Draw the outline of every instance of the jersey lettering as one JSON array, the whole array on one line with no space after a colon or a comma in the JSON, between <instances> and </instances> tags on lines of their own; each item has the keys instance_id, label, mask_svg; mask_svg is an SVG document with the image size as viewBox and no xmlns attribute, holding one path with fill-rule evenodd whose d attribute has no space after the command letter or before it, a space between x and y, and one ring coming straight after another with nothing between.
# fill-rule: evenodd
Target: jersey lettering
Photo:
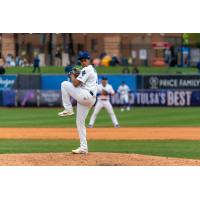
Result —
<instances>
[{"instance_id":1,"label":"jersey lettering","mask_svg":"<svg viewBox=\"0 0 200 200\"><path fill-rule=\"evenodd\" d=\"M85 69L84 72L83 70L81 74L83 77L86 73Z\"/></svg>"}]
</instances>

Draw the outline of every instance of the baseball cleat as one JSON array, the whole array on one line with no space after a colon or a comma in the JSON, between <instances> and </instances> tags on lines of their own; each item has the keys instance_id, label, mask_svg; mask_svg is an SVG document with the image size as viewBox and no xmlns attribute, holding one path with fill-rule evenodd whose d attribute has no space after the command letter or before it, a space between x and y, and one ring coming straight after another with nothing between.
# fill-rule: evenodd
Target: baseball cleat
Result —
<instances>
[{"instance_id":1,"label":"baseball cleat","mask_svg":"<svg viewBox=\"0 0 200 200\"><path fill-rule=\"evenodd\" d=\"M118 123L117 125L116 123L115 128L119 128L120 127Z\"/></svg>"},{"instance_id":2,"label":"baseball cleat","mask_svg":"<svg viewBox=\"0 0 200 200\"><path fill-rule=\"evenodd\" d=\"M125 111L123 110L125 109L121 108L121 112Z\"/></svg>"},{"instance_id":3,"label":"baseball cleat","mask_svg":"<svg viewBox=\"0 0 200 200\"><path fill-rule=\"evenodd\" d=\"M72 111L68 111L64 110L64 111L58 113L58 116L62 117L69 116L73 115L75 113Z\"/></svg>"},{"instance_id":4,"label":"baseball cleat","mask_svg":"<svg viewBox=\"0 0 200 200\"><path fill-rule=\"evenodd\" d=\"M87 149L83 149L79 147L80 148L78 148L74 150L72 150L72 153L75 154L87 154L88 152L88 150Z\"/></svg>"},{"instance_id":5,"label":"baseball cleat","mask_svg":"<svg viewBox=\"0 0 200 200\"><path fill-rule=\"evenodd\" d=\"M88 125L88 128L93 128L93 125Z\"/></svg>"}]
</instances>

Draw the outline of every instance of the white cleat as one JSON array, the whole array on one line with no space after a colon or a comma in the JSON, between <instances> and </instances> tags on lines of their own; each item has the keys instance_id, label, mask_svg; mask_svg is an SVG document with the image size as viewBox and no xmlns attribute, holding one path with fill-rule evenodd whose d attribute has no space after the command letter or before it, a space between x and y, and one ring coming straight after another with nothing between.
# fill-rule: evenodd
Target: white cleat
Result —
<instances>
[{"instance_id":1,"label":"white cleat","mask_svg":"<svg viewBox=\"0 0 200 200\"><path fill-rule=\"evenodd\" d=\"M121 112L125 111L123 110L125 109L121 108Z\"/></svg>"},{"instance_id":2,"label":"white cleat","mask_svg":"<svg viewBox=\"0 0 200 200\"><path fill-rule=\"evenodd\" d=\"M113 127L118 128L120 128L120 126L121 125L117 124Z\"/></svg>"},{"instance_id":3,"label":"white cleat","mask_svg":"<svg viewBox=\"0 0 200 200\"><path fill-rule=\"evenodd\" d=\"M83 149L79 147L80 148L78 148L74 150L72 150L72 153L75 154L87 154L88 152L88 150L87 149Z\"/></svg>"},{"instance_id":4,"label":"white cleat","mask_svg":"<svg viewBox=\"0 0 200 200\"><path fill-rule=\"evenodd\" d=\"M63 111L58 113L58 116L62 117L69 116L73 115L75 113L73 111L69 111L65 110Z\"/></svg>"}]
</instances>

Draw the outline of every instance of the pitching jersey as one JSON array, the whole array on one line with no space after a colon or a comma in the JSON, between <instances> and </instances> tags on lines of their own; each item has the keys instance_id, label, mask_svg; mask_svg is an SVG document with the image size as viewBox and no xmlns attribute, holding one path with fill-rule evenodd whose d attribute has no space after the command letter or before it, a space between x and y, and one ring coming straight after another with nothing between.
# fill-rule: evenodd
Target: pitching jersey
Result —
<instances>
[{"instance_id":1,"label":"pitching jersey","mask_svg":"<svg viewBox=\"0 0 200 200\"><path fill-rule=\"evenodd\" d=\"M106 84L105 88L102 84L99 84L98 87L98 91L97 89L98 93L99 94L101 94L98 96L98 100L109 100L110 99L110 95L109 94L114 94L115 92L110 84ZM108 94L106 95L101 95L102 91L103 90L105 90Z\"/></svg>"},{"instance_id":2,"label":"pitching jersey","mask_svg":"<svg viewBox=\"0 0 200 200\"><path fill-rule=\"evenodd\" d=\"M129 85L123 84L125 85L120 85L118 89L118 94L119 92L121 96L125 96L128 95L128 94L130 90L128 86Z\"/></svg>"},{"instance_id":3,"label":"pitching jersey","mask_svg":"<svg viewBox=\"0 0 200 200\"><path fill-rule=\"evenodd\" d=\"M98 86L97 82L98 78L97 77L97 73L95 69L92 65L88 65L90 66L84 67L85 68L81 69L80 74L77 78L78 80L82 82L80 86L80 87L89 91L93 92L93 93L96 97L97 89L97 84Z\"/></svg>"}]
</instances>

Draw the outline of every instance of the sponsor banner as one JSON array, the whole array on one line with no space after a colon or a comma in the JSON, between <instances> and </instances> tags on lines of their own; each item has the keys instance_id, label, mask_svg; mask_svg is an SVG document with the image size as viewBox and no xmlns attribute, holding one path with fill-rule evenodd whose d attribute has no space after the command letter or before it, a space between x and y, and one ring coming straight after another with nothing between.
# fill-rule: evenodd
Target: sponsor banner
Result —
<instances>
[{"instance_id":1,"label":"sponsor banner","mask_svg":"<svg viewBox=\"0 0 200 200\"><path fill-rule=\"evenodd\" d=\"M98 83L102 83L101 82L102 77L104 77L108 78L108 82L113 86L114 90L117 90L122 81L125 81L128 86L129 86L132 91L135 91L136 89L136 76L134 75L98 75ZM41 78L41 89L44 90L60 90L61 86L61 83L64 81L70 81L70 80L67 75L42 75Z\"/></svg>"},{"instance_id":2,"label":"sponsor banner","mask_svg":"<svg viewBox=\"0 0 200 200\"><path fill-rule=\"evenodd\" d=\"M1 92L3 93L3 99L2 103L3 101L3 106L7 106L10 107L15 106L16 102L16 91L14 90L5 90Z\"/></svg>"},{"instance_id":3,"label":"sponsor banner","mask_svg":"<svg viewBox=\"0 0 200 200\"><path fill-rule=\"evenodd\" d=\"M15 82L17 76L15 75L0 75L0 90L7 90L12 88Z\"/></svg>"},{"instance_id":4,"label":"sponsor banner","mask_svg":"<svg viewBox=\"0 0 200 200\"><path fill-rule=\"evenodd\" d=\"M142 90L144 91L139 91L134 93L130 93L129 96L129 104L135 106L167 106L180 107L187 106L185 107L194 106L200 106L200 90L198 91L184 90L175 90L177 91L171 90ZM113 105L120 105L120 100L118 95L117 95L113 97L112 97L111 101Z\"/></svg>"},{"instance_id":5,"label":"sponsor banner","mask_svg":"<svg viewBox=\"0 0 200 200\"><path fill-rule=\"evenodd\" d=\"M144 76L143 79L142 84L140 84L141 87L139 88L144 89L200 89L200 75L153 75L149 76Z\"/></svg>"},{"instance_id":6,"label":"sponsor banner","mask_svg":"<svg viewBox=\"0 0 200 200\"><path fill-rule=\"evenodd\" d=\"M40 106L59 106L63 105L61 103L62 100L61 99L61 92L56 90L41 90L40 93L40 98L39 102Z\"/></svg>"},{"instance_id":7,"label":"sponsor banner","mask_svg":"<svg viewBox=\"0 0 200 200\"><path fill-rule=\"evenodd\" d=\"M171 90L173 91L167 90L159 91L141 91L133 94L134 104L134 105L147 106L191 106L192 95L192 91L177 91Z\"/></svg>"},{"instance_id":8,"label":"sponsor banner","mask_svg":"<svg viewBox=\"0 0 200 200\"><path fill-rule=\"evenodd\" d=\"M146 106L181 107L200 106L200 90L140 90L136 92L129 92L129 104L132 106ZM0 106L12 106L17 105L22 107L29 106L51 106L49 107L58 106L62 106L61 94L60 91L54 90L45 91L29 90L20 90L16 93L13 89L8 91L0 91ZM121 106L120 96L117 92L115 95L111 97L111 103L115 106ZM71 98L72 105L76 105L76 101Z\"/></svg>"},{"instance_id":9,"label":"sponsor banner","mask_svg":"<svg viewBox=\"0 0 200 200\"><path fill-rule=\"evenodd\" d=\"M68 80L68 81L70 80L67 75L42 75L41 78L41 89L44 90L60 90L61 88L61 83L64 81Z\"/></svg>"},{"instance_id":10,"label":"sponsor banner","mask_svg":"<svg viewBox=\"0 0 200 200\"><path fill-rule=\"evenodd\" d=\"M17 95L17 102L18 106L24 107L29 106L38 106L39 103L37 102L39 101L38 94L37 90L18 90Z\"/></svg>"}]
</instances>

